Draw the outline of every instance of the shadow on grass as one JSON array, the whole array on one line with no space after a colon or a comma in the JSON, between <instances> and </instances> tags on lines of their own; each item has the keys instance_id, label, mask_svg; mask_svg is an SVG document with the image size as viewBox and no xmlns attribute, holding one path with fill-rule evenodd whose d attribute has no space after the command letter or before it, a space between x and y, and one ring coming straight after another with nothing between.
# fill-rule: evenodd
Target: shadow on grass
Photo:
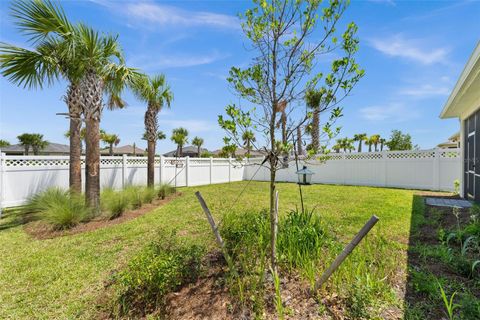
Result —
<instances>
[{"instance_id":1,"label":"shadow on grass","mask_svg":"<svg viewBox=\"0 0 480 320\"><path fill-rule=\"evenodd\" d=\"M23 207L17 207L15 208L6 209L2 210L2 214L0 220L0 231L6 230L20 226L32 221L35 220L33 214L26 213Z\"/></svg>"}]
</instances>

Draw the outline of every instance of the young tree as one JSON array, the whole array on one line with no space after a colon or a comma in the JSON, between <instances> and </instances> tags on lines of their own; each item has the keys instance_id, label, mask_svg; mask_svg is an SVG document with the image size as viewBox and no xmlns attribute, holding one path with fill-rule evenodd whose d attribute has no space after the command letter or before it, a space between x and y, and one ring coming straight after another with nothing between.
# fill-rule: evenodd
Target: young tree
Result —
<instances>
[{"instance_id":1,"label":"young tree","mask_svg":"<svg viewBox=\"0 0 480 320\"><path fill-rule=\"evenodd\" d=\"M10 143L6 140L0 139L0 148L3 147L11 146L10 145Z\"/></svg>"},{"instance_id":2,"label":"young tree","mask_svg":"<svg viewBox=\"0 0 480 320\"><path fill-rule=\"evenodd\" d=\"M412 150L414 147L412 143L410 134L403 134L402 131L398 130L392 130L390 140L386 142L387 147L392 151L397 150Z\"/></svg>"},{"instance_id":3,"label":"young tree","mask_svg":"<svg viewBox=\"0 0 480 320\"><path fill-rule=\"evenodd\" d=\"M247 151L246 153L246 157L249 158L251 153L252 147L252 143L256 142L256 140L254 132L252 130L248 130L244 132L242 136L243 144Z\"/></svg>"},{"instance_id":4,"label":"young tree","mask_svg":"<svg viewBox=\"0 0 480 320\"><path fill-rule=\"evenodd\" d=\"M362 133L360 134L355 134L353 139L358 142L358 147L357 152L362 152L362 142L367 140L367 135L366 133Z\"/></svg>"},{"instance_id":5,"label":"young tree","mask_svg":"<svg viewBox=\"0 0 480 320\"><path fill-rule=\"evenodd\" d=\"M137 98L147 103L147 108L144 119L145 129L145 137L147 141L147 185L152 188L154 184L154 161L156 145L156 141L159 140L158 121L158 115L165 105L169 108L173 99L173 95L164 75L160 74L152 77L142 76L133 87L133 90Z\"/></svg>"},{"instance_id":6,"label":"young tree","mask_svg":"<svg viewBox=\"0 0 480 320\"><path fill-rule=\"evenodd\" d=\"M188 130L184 128L180 127L180 128L173 129L171 139L176 145L177 143L177 149L176 156L178 157L182 157L183 153L183 146L188 143Z\"/></svg>"},{"instance_id":7,"label":"young tree","mask_svg":"<svg viewBox=\"0 0 480 320\"><path fill-rule=\"evenodd\" d=\"M104 133L101 134L101 140L109 146L109 155L112 156L113 156L113 148L114 144L116 147L120 142L118 135L114 134L108 134L104 132Z\"/></svg>"},{"instance_id":8,"label":"young tree","mask_svg":"<svg viewBox=\"0 0 480 320\"><path fill-rule=\"evenodd\" d=\"M20 134L22 135L17 136L18 141L19 139L20 146L21 144L24 148L24 155L29 155L29 151L34 141L33 134L26 133Z\"/></svg>"},{"instance_id":9,"label":"young tree","mask_svg":"<svg viewBox=\"0 0 480 320\"><path fill-rule=\"evenodd\" d=\"M197 147L197 157L200 157L201 155L201 148L204 143L204 140L202 138L198 137L194 137L192 141L192 145Z\"/></svg>"},{"instance_id":10,"label":"young tree","mask_svg":"<svg viewBox=\"0 0 480 320\"><path fill-rule=\"evenodd\" d=\"M323 132L331 139L340 129L332 129L331 125L342 114L339 104L348 94L364 73L355 62L354 56L358 49L358 41L356 37L357 26L353 23L349 23L341 37L337 37L337 23L347 8L347 1L331 1L327 4L317 0L281 0L269 1L259 0L254 2L254 7L241 15L244 34L250 42L254 57L250 65L244 69L235 67L231 68L228 80L236 93L243 99L260 108L247 111L233 104L226 108L227 119L219 115L219 124L226 131L231 142L240 145L243 132L252 129L263 134L270 173L271 262L273 270L276 270L275 255L275 208L276 174L277 170L288 165L288 152L291 148L291 139L297 128L312 118L312 113L299 103L305 99L305 93L311 90L321 92L320 112L331 112L323 128ZM333 60L329 72L323 72L318 64L319 58L335 51L340 58ZM325 146L321 146L321 151L327 150ZM283 124L279 131L279 123Z\"/></svg>"}]
</instances>

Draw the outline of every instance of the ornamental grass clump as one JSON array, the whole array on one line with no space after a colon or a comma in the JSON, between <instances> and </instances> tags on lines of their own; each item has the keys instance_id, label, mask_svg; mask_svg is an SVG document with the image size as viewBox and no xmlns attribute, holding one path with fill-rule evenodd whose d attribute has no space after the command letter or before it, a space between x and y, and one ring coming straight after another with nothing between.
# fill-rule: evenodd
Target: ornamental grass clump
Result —
<instances>
[{"instance_id":1,"label":"ornamental grass clump","mask_svg":"<svg viewBox=\"0 0 480 320\"><path fill-rule=\"evenodd\" d=\"M128 187L124 189L125 196L127 197L130 205L132 209L136 209L140 208L143 204L144 203L144 199L143 188L138 186L128 186Z\"/></svg>"},{"instance_id":2,"label":"ornamental grass clump","mask_svg":"<svg viewBox=\"0 0 480 320\"><path fill-rule=\"evenodd\" d=\"M49 224L55 230L67 229L73 227L79 223L88 220L91 216L91 211L85 204L85 200L83 196L58 188L51 188L37 194L30 199L26 207L27 210L36 214L39 219Z\"/></svg>"},{"instance_id":3,"label":"ornamental grass clump","mask_svg":"<svg viewBox=\"0 0 480 320\"><path fill-rule=\"evenodd\" d=\"M157 195L157 191L152 187L144 187L146 188L142 188L143 199L143 203L152 203L154 199L155 199Z\"/></svg>"},{"instance_id":4,"label":"ornamental grass clump","mask_svg":"<svg viewBox=\"0 0 480 320\"><path fill-rule=\"evenodd\" d=\"M163 200L164 199L170 195L175 193L176 191L175 187L174 187L169 184L160 184L160 185L157 190L158 197Z\"/></svg>"},{"instance_id":5,"label":"ornamental grass clump","mask_svg":"<svg viewBox=\"0 0 480 320\"><path fill-rule=\"evenodd\" d=\"M110 220L117 218L123 214L130 206L128 195L123 191L116 191L110 188L102 190L101 197L101 203L103 211L103 215Z\"/></svg>"}]
</instances>

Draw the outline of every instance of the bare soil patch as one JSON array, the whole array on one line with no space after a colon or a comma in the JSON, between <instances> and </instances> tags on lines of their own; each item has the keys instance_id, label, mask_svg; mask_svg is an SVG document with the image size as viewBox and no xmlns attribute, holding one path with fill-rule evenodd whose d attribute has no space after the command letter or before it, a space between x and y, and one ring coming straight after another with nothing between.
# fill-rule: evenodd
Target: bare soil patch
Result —
<instances>
[{"instance_id":1,"label":"bare soil patch","mask_svg":"<svg viewBox=\"0 0 480 320\"><path fill-rule=\"evenodd\" d=\"M81 223L72 228L65 230L54 230L47 224L41 221L36 221L34 220L24 224L24 229L27 234L37 239L48 239L81 233L90 231L114 225L123 223L141 216L155 209L168 203L178 197L182 196L181 191L164 199L156 199L151 203L142 205L140 208L127 211L117 218L109 220L104 217L100 216L94 219L84 223Z\"/></svg>"}]
</instances>

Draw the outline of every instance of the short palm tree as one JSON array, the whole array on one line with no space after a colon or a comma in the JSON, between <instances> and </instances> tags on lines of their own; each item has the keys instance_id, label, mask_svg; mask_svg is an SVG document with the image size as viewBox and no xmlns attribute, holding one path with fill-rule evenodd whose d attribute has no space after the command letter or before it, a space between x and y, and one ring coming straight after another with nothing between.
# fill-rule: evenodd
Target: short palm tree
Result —
<instances>
[{"instance_id":1,"label":"short palm tree","mask_svg":"<svg viewBox=\"0 0 480 320\"><path fill-rule=\"evenodd\" d=\"M370 136L365 142L365 144L369 147L368 152L372 152L372 146L374 143L372 138Z\"/></svg>"},{"instance_id":2,"label":"short palm tree","mask_svg":"<svg viewBox=\"0 0 480 320\"><path fill-rule=\"evenodd\" d=\"M203 139L199 137L194 137L192 140L192 145L197 147L197 157L201 157L201 148L204 143L204 139Z\"/></svg>"},{"instance_id":3,"label":"short palm tree","mask_svg":"<svg viewBox=\"0 0 480 320\"><path fill-rule=\"evenodd\" d=\"M355 134L353 139L358 142L358 147L357 152L362 152L362 142L366 140L367 139L367 135L366 133L363 133L359 134Z\"/></svg>"},{"instance_id":4,"label":"short palm tree","mask_svg":"<svg viewBox=\"0 0 480 320\"><path fill-rule=\"evenodd\" d=\"M319 151L320 145L320 105L322 100L323 92L315 89L311 89L306 92L305 99L308 108L312 109L312 118L310 131L311 137L311 148L317 152Z\"/></svg>"},{"instance_id":5,"label":"short palm tree","mask_svg":"<svg viewBox=\"0 0 480 320\"><path fill-rule=\"evenodd\" d=\"M158 114L163 108L165 106L169 108L173 99L173 94L167 83L164 75L157 75L152 77L144 76L139 77L132 87L133 90L137 98L147 103L147 108L144 119L145 128L145 132L144 136L147 141L147 185L152 188L154 184L154 162L156 143L159 137L158 134Z\"/></svg>"},{"instance_id":6,"label":"short palm tree","mask_svg":"<svg viewBox=\"0 0 480 320\"><path fill-rule=\"evenodd\" d=\"M252 143L256 141L255 135L254 135L253 131L249 130L247 130L243 133L242 138L244 145L247 151L246 153L246 157L249 159L252 148Z\"/></svg>"},{"instance_id":7,"label":"short palm tree","mask_svg":"<svg viewBox=\"0 0 480 320\"><path fill-rule=\"evenodd\" d=\"M380 151L383 151L385 143L386 143L386 139L382 138L379 139L380 147Z\"/></svg>"},{"instance_id":8,"label":"short palm tree","mask_svg":"<svg viewBox=\"0 0 480 320\"><path fill-rule=\"evenodd\" d=\"M176 155L178 157L183 155L183 147L187 142L188 144L188 130L184 128L180 127L180 128L173 129L171 139L177 146L177 150Z\"/></svg>"},{"instance_id":9,"label":"short palm tree","mask_svg":"<svg viewBox=\"0 0 480 320\"><path fill-rule=\"evenodd\" d=\"M373 134L370 138L374 147L375 152L379 151L378 150L378 144L380 141L380 137L381 139L380 135L376 134L374 136Z\"/></svg>"},{"instance_id":10,"label":"short palm tree","mask_svg":"<svg viewBox=\"0 0 480 320\"><path fill-rule=\"evenodd\" d=\"M120 142L118 135L114 134L110 134L104 133L102 134L101 135L101 140L108 145L109 149L109 155L112 156L113 156L113 148L114 144L116 147Z\"/></svg>"},{"instance_id":11,"label":"short palm tree","mask_svg":"<svg viewBox=\"0 0 480 320\"><path fill-rule=\"evenodd\" d=\"M21 146L22 145L24 148L24 155L29 155L29 151L33 143L33 141L34 139L32 134L26 133L20 134L22 135L17 136L17 138Z\"/></svg>"},{"instance_id":12,"label":"short palm tree","mask_svg":"<svg viewBox=\"0 0 480 320\"><path fill-rule=\"evenodd\" d=\"M34 155L39 155L40 150L44 149L49 144L48 141L44 140L42 134L31 134L31 145Z\"/></svg>"}]
</instances>

